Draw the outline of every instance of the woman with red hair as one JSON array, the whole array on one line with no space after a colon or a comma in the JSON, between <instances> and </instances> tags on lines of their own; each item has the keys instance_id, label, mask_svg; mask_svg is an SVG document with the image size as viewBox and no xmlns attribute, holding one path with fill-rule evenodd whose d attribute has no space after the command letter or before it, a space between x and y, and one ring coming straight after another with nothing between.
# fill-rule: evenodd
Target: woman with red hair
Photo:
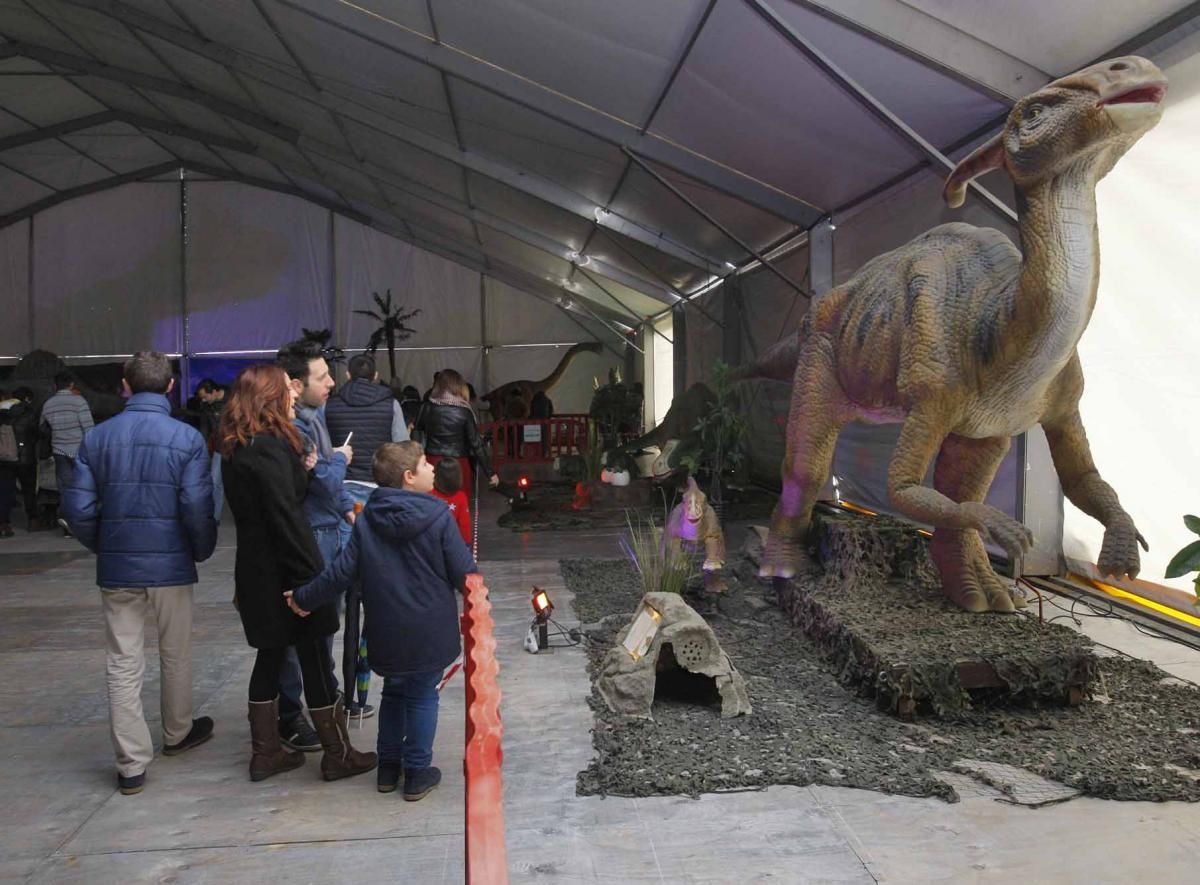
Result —
<instances>
[{"instance_id":1,"label":"woman with red hair","mask_svg":"<svg viewBox=\"0 0 1200 885\"><path fill-rule=\"evenodd\" d=\"M221 418L219 438L225 496L235 518L237 533L234 598L248 643L258 651L249 686L249 717L252 737L251 780L258 781L302 765L305 754L283 749L278 732L278 683L288 646L294 646L301 666L307 704L324 751L320 770L327 781L373 770L377 754L359 752L350 745L344 710L336 690L326 638L338 630L338 616L333 605L320 608L305 620L290 612L283 594L308 582L322 571L322 558L302 507L308 483L302 439L293 423L295 395L284 371L275 365L254 365L243 370L235 381Z\"/></svg>"}]
</instances>

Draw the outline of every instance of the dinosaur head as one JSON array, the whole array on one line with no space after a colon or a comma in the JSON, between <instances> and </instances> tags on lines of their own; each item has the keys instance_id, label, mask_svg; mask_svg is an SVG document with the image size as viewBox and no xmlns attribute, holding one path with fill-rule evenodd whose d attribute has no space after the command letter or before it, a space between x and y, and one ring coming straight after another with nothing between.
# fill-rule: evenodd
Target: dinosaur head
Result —
<instances>
[{"instance_id":1,"label":"dinosaur head","mask_svg":"<svg viewBox=\"0 0 1200 885\"><path fill-rule=\"evenodd\" d=\"M947 179L943 197L953 209L963 204L968 182L992 169L1005 168L1019 191L1025 191L1074 167L1085 166L1093 169L1093 181L1099 180L1140 137L1159 121L1167 88L1165 76L1152 62L1134 55L1101 62L1052 82L1016 102L1002 131L962 160Z\"/></svg>"},{"instance_id":2,"label":"dinosaur head","mask_svg":"<svg viewBox=\"0 0 1200 885\"><path fill-rule=\"evenodd\" d=\"M683 496L684 514L687 521L693 524L698 524L703 518L707 501L706 495L700 490L693 477L689 476L687 480L687 486Z\"/></svg>"}]
</instances>

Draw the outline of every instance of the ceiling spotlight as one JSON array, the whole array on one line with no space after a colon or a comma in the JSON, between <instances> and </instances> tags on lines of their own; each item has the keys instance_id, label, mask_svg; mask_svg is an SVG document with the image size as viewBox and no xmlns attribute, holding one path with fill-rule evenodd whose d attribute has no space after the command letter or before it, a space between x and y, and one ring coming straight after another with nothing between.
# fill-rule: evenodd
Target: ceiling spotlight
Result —
<instances>
[{"instance_id":1,"label":"ceiling spotlight","mask_svg":"<svg viewBox=\"0 0 1200 885\"><path fill-rule=\"evenodd\" d=\"M594 217L597 222L603 222L608 215L610 214L608 210L602 207L597 206L594 211Z\"/></svg>"},{"instance_id":2,"label":"ceiling spotlight","mask_svg":"<svg viewBox=\"0 0 1200 885\"><path fill-rule=\"evenodd\" d=\"M735 270L737 269L735 264L728 261L724 261L725 267L731 270Z\"/></svg>"}]
</instances>

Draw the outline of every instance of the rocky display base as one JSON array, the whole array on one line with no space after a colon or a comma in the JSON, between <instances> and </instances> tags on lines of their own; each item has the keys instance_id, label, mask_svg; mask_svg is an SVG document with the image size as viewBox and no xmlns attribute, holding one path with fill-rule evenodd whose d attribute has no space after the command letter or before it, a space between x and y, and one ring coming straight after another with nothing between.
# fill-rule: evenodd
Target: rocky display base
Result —
<instances>
[{"instance_id":1,"label":"rocky display base","mask_svg":"<svg viewBox=\"0 0 1200 885\"><path fill-rule=\"evenodd\" d=\"M814 551L820 561L790 580L777 579L773 584L779 605L827 657L840 682L876 699L880 708L905 718L923 715L956 717L975 704L1043 702L1077 706L1090 690L1097 671L1097 658L1087 637L1062 626L1015 615L969 614L944 599L927 548L927 538L913 527L888 517L868 517L846 512L819 512L814 518ZM751 541L746 552L757 563L762 546Z\"/></svg>"}]
</instances>

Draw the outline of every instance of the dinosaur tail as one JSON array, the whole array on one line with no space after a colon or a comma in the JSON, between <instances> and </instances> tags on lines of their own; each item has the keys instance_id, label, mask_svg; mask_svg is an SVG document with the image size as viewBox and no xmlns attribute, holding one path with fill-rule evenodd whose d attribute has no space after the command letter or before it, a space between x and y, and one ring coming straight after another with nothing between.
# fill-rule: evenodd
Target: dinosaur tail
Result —
<instances>
[{"instance_id":1,"label":"dinosaur tail","mask_svg":"<svg viewBox=\"0 0 1200 885\"><path fill-rule=\"evenodd\" d=\"M604 346L599 342L583 342L574 345L566 352L555 369L550 375L534 384L534 390L546 391L553 387L562 377L570 363L577 354L584 352L601 353Z\"/></svg>"},{"instance_id":2,"label":"dinosaur tail","mask_svg":"<svg viewBox=\"0 0 1200 885\"><path fill-rule=\"evenodd\" d=\"M790 384L794 377L799 354L799 333L794 333L766 349L762 354L752 361L738 366L730 372L729 378L730 382L740 382L757 379L772 380Z\"/></svg>"}]
</instances>

